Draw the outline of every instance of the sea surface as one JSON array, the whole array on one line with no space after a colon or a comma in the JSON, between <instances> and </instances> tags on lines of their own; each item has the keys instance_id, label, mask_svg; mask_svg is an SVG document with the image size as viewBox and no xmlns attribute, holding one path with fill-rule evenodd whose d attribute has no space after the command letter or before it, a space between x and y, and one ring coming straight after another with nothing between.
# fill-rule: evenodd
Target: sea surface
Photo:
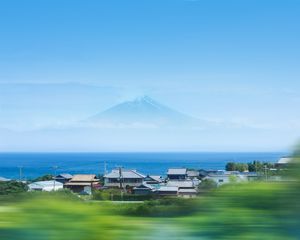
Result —
<instances>
[{"instance_id":1,"label":"sea surface","mask_svg":"<svg viewBox=\"0 0 300 240\"><path fill-rule=\"evenodd\" d=\"M224 169L227 162L232 161L245 163L256 160L270 162L277 162L279 158L285 155L285 153L276 152L258 153L207 153L202 152L198 153L191 153L0 153L0 176L12 179L19 179L21 167L23 180L32 179L45 174L64 173L69 173L73 174L80 173L103 174L105 170L109 171L113 168L118 167L122 167L136 170L144 174L161 175L165 175L168 168L175 167L183 167L199 169L215 169L217 170Z\"/></svg>"}]
</instances>

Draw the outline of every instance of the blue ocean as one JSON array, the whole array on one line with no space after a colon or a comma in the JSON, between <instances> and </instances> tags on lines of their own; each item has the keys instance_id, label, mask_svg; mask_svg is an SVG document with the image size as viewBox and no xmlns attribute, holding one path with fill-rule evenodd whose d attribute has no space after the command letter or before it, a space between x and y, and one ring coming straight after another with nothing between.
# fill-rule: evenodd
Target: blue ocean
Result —
<instances>
[{"instance_id":1,"label":"blue ocean","mask_svg":"<svg viewBox=\"0 0 300 240\"><path fill-rule=\"evenodd\" d=\"M18 179L20 167L22 170L22 179L31 179L46 174L54 174L56 167L56 173L69 173L73 174L80 173L104 174L106 164L107 171L110 171L112 168L119 167L134 169L144 174L148 174L165 175L168 168L175 167L183 167L201 169L224 169L227 162L232 161L245 163L256 160L270 162L275 162L285 154L277 152L259 153L203 153L199 153L0 153L0 176L12 179Z\"/></svg>"}]
</instances>

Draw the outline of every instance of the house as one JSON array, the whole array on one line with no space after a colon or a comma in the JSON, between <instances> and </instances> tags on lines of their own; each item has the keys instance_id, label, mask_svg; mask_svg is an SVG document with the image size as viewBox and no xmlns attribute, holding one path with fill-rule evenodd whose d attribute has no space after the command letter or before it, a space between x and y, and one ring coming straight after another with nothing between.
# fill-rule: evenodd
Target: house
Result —
<instances>
[{"instance_id":1,"label":"house","mask_svg":"<svg viewBox=\"0 0 300 240\"><path fill-rule=\"evenodd\" d=\"M65 173L61 173L63 174L60 174L56 176L55 176L54 180L55 180L64 184L72 179L73 176L71 174Z\"/></svg>"},{"instance_id":2,"label":"house","mask_svg":"<svg viewBox=\"0 0 300 240\"><path fill-rule=\"evenodd\" d=\"M122 168L116 168L118 169L114 169L109 173L105 175L104 176L104 186L106 187L125 188L132 187L136 187L140 186L143 182L146 176L140 173L135 170L131 170Z\"/></svg>"},{"instance_id":3,"label":"house","mask_svg":"<svg viewBox=\"0 0 300 240\"><path fill-rule=\"evenodd\" d=\"M70 181L64 184L64 187L69 189L74 192L79 193L86 194L90 194L92 193L92 189L99 187L99 181L94 174L77 174L72 177Z\"/></svg>"},{"instance_id":4,"label":"house","mask_svg":"<svg viewBox=\"0 0 300 240\"><path fill-rule=\"evenodd\" d=\"M59 189L63 189L63 184L54 180L49 180L51 181L42 181L34 182L28 185L28 191L48 191L46 192L61 190Z\"/></svg>"},{"instance_id":5,"label":"house","mask_svg":"<svg viewBox=\"0 0 300 240\"><path fill-rule=\"evenodd\" d=\"M168 168L167 175L169 180L185 180L187 177L187 169L185 168L170 168L169 170Z\"/></svg>"},{"instance_id":6,"label":"house","mask_svg":"<svg viewBox=\"0 0 300 240\"><path fill-rule=\"evenodd\" d=\"M197 196L197 192L196 189L192 188L194 189L179 189L178 191L178 195L179 197L188 198L193 198Z\"/></svg>"},{"instance_id":7,"label":"house","mask_svg":"<svg viewBox=\"0 0 300 240\"><path fill-rule=\"evenodd\" d=\"M144 182L146 182L148 184L159 184L163 182L165 180L161 177L163 176L150 175L148 175L144 178Z\"/></svg>"},{"instance_id":8,"label":"house","mask_svg":"<svg viewBox=\"0 0 300 240\"><path fill-rule=\"evenodd\" d=\"M157 189L153 186L145 182L140 185L141 186L135 187L133 189L133 193L139 195L144 195L153 194L156 190Z\"/></svg>"},{"instance_id":9,"label":"house","mask_svg":"<svg viewBox=\"0 0 300 240\"><path fill-rule=\"evenodd\" d=\"M198 179L200 175L198 170L187 170L187 177L190 179Z\"/></svg>"},{"instance_id":10,"label":"house","mask_svg":"<svg viewBox=\"0 0 300 240\"><path fill-rule=\"evenodd\" d=\"M261 175L263 174L260 174L256 172L243 172L239 174L241 174L241 175L246 177L249 182L256 181L263 176ZM277 169L276 170L277 172Z\"/></svg>"},{"instance_id":11,"label":"house","mask_svg":"<svg viewBox=\"0 0 300 240\"><path fill-rule=\"evenodd\" d=\"M293 157L283 157L279 159L275 165L275 166L279 168L286 167L291 163L293 159L291 158Z\"/></svg>"},{"instance_id":12,"label":"house","mask_svg":"<svg viewBox=\"0 0 300 240\"><path fill-rule=\"evenodd\" d=\"M5 177L0 177L0 182L6 182L11 181L11 179L3 178Z\"/></svg>"},{"instance_id":13,"label":"house","mask_svg":"<svg viewBox=\"0 0 300 240\"><path fill-rule=\"evenodd\" d=\"M161 186L161 187L157 189L157 191L158 195L165 196L177 196L178 192L178 187L165 186Z\"/></svg>"},{"instance_id":14,"label":"house","mask_svg":"<svg viewBox=\"0 0 300 240\"><path fill-rule=\"evenodd\" d=\"M247 176L240 173L236 171L227 171L219 170L214 173L210 173L203 179L210 179L214 181L218 186L234 181L239 182L246 181L248 180Z\"/></svg>"}]
</instances>

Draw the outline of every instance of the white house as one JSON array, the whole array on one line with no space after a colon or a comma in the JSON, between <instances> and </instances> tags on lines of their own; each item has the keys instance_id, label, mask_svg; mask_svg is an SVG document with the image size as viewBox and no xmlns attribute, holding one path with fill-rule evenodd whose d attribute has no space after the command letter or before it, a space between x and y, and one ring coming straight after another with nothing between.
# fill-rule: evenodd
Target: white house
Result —
<instances>
[{"instance_id":1,"label":"white house","mask_svg":"<svg viewBox=\"0 0 300 240\"><path fill-rule=\"evenodd\" d=\"M197 192L196 189L179 189L178 191L178 195L179 197L188 198L193 198L197 196Z\"/></svg>"},{"instance_id":2,"label":"white house","mask_svg":"<svg viewBox=\"0 0 300 240\"><path fill-rule=\"evenodd\" d=\"M157 193L160 195L165 196L177 196L179 188L178 190L178 187L162 186L161 187L157 189Z\"/></svg>"},{"instance_id":3,"label":"white house","mask_svg":"<svg viewBox=\"0 0 300 240\"><path fill-rule=\"evenodd\" d=\"M61 190L59 189L63 189L63 184L59 182L52 180L48 181L42 181L34 182L28 185L29 191L48 191L46 192Z\"/></svg>"},{"instance_id":4,"label":"white house","mask_svg":"<svg viewBox=\"0 0 300 240\"><path fill-rule=\"evenodd\" d=\"M235 171L226 171L220 170L222 171L218 171L215 173L211 173L207 175L204 179L210 179L212 180L219 186L223 184L229 183L233 181L235 181L239 182L246 181L248 180L247 176Z\"/></svg>"}]
</instances>

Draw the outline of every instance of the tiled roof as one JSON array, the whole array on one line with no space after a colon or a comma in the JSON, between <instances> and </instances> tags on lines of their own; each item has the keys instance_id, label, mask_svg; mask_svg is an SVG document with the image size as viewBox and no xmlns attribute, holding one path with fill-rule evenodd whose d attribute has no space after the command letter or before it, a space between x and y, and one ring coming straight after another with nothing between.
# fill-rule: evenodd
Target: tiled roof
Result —
<instances>
[{"instance_id":1,"label":"tiled roof","mask_svg":"<svg viewBox=\"0 0 300 240\"><path fill-rule=\"evenodd\" d=\"M91 174L76 174L78 175L74 175L70 181L73 182L90 182L97 181L96 176L97 175Z\"/></svg>"},{"instance_id":2,"label":"tiled roof","mask_svg":"<svg viewBox=\"0 0 300 240\"><path fill-rule=\"evenodd\" d=\"M54 178L59 179L71 179L73 176L71 174L65 173L63 173L58 175Z\"/></svg>"},{"instance_id":3,"label":"tiled roof","mask_svg":"<svg viewBox=\"0 0 300 240\"><path fill-rule=\"evenodd\" d=\"M123 169L121 169L122 178L143 178L141 179L145 178L145 175L144 175L140 173L135 170ZM120 178L120 173L119 169L113 169L112 171L104 176L106 178Z\"/></svg>"}]
</instances>

